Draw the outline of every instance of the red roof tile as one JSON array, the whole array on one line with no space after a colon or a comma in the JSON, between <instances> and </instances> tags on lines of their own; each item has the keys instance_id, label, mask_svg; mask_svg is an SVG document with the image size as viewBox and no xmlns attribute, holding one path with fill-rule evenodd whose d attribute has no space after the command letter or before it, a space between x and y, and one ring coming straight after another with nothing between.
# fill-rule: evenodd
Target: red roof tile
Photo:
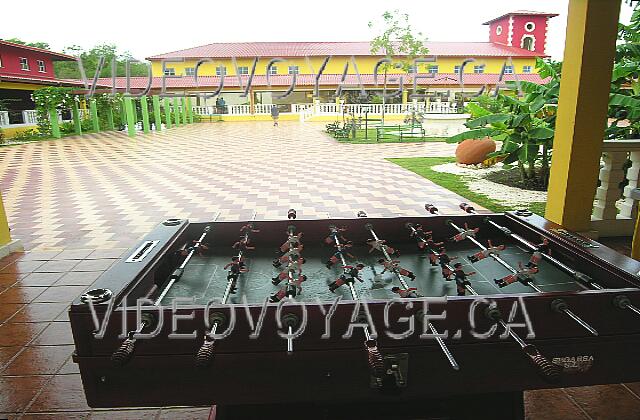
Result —
<instances>
[{"instance_id":1,"label":"red roof tile","mask_svg":"<svg viewBox=\"0 0 640 420\"><path fill-rule=\"evenodd\" d=\"M197 85L193 76L184 77L167 77L165 81L167 89L217 88L220 83L220 76L199 76ZM459 79L457 74L443 74L438 74L433 78L421 78L417 81L419 86L433 85L437 86L442 85L452 86L459 85ZM498 82L499 74L464 74L463 79L464 84L471 86L494 85ZM290 85L292 81L292 75L275 75L270 77L271 86L278 87L285 87ZM342 74L327 74L321 76L319 84L323 86L336 86L341 82ZM301 74L296 76L296 86L311 87L315 85L315 76L310 74ZM131 89L145 89L149 80L145 77L131 77ZM518 79L522 81L528 81L541 84L545 81L536 74L518 74ZM224 81L224 87L239 88L238 76L225 76ZM267 87L266 75L255 75L251 86L260 87ZM374 85L374 79L372 74L362 74L361 79L363 84L370 87ZM162 86L162 77L153 77L151 88L159 90ZM116 81L116 88L121 89L126 89L126 78L120 76ZM357 85L358 81L356 75L347 75L345 84ZM102 86L112 86L112 78L102 78L97 81ZM403 80L406 85L410 85L414 82L410 76L404 75ZM505 75L503 81L515 80L514 75ZM249 76L241 76L245 87ZM389 89L393 89L393 85L399 82L394 81L390 83ZM382 77L378 77L378 83L382 86Z\"/></svg>"},{"instance_id":2,"label":"red roof tile","mask_svg":"<svg viewBox=\"0 0 640 420\"><path fill-rule=\"evenodd\" d=\"M512 12L506 13L500 16L483 23L483 25L487 25L493 22L509 16L540 16L555 17L559 15L554 13L541 12L522 10L518 10Z\"/></svg>"},{"instance_id":3,"label":"red roof tile","mask_svg":"<svg viewBox=\"0 0 640 420\"><path fill-rule=\"evenodd\" d=\"M175 59L223 58L240 57L293 57L316 56L371 56L370 42L241 42L239 43L215 43L153 56L146 58L150 60ZM483 56L504 57L530 57L539 56L539 54L528 50L487 42L427 42L426 46L429 50L429 56L448 56L471 57Z\"/></svg>"},{"instance_id":4,"label":"red roof tile","mask_svg":"<svg viewBox=\"0 0 640 420\"><path fill-rule=\"evenodd\" d=\"M16 82L23 83L44 85L67 86L85 86L81 80L73 79L42 78L29 77L6 75L0 75L0 81L11 82Z\"/></svg>"},{"instance_id":5,"label":"red roof tile","mask_svg":"<svg viewBox=\"0 0 640 420\"><path fill-rule=\"evenodd\" d=\"M0 46L3 45L7 46L36 52L46 54L58 59L60 61L75 61L76 59L75 57L68 55L44 49L14 43L2 40L0 40Z\"/></svg>"}]
</instances>

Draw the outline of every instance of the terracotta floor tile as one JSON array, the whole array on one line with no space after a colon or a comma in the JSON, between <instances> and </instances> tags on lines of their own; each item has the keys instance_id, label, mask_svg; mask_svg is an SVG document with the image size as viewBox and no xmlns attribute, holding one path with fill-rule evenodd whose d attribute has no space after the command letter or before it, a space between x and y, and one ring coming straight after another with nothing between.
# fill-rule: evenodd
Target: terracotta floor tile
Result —
<instances>
[{"instance_id":1,"label":"terracotta floor tile","mask_svg":"<svg viewBox=\"0 0 640 420\"><path fill-rule=\"evenodd\" d=\"M76 249L72 250L71 249L67 250L64 250L57 255L56 254L55 260L80 260L84 259L90 255L94 250L92 249Z\"/></svg>"},{"instance_id":2,"label":"terracotta floor tile","mask_svg":"<svg viewBox=\"0 0 640 420\"><path fill-rule=\"evenodd\" d=\"M62 367L62 368L56 373L60 375L63 374L80 374L79 365L72 360L72 358L69 358Z\"/></svg>"},{"instance_id":3,"label":"terracotta floor tile","mask_svg":"<svg viewBox=\"0 0 640 420\"><path fill-rule=\"evenodd\" d=\"M102 271L106 270L114 263L115 259L97 259L95 260L85 260L78 263L73 269L73 271L78 272L87 271L91 272L92 271Z\"/></svg>"},{"instance_id":4,"label":"terracotta floor tile","mask_svg":"<svg viewBox=\"0 0 640 420\"><path fill-rule=\"evenodd\" d=\"M0 347L0 372L4 368L6 364L25 347L19 346L10 346L8 347Z\"/></svg>"},{"instance_id":5,"label":"terracotta floor tile","mask_svg":"<svg viewBox=\"0 0 640 420\"><path fill-rule=\"evenodd\" d=\"M60 313L56 318L55 321L58 322L69 322L69 313L68 309L66 309Z\"/></svg>"},{"instance_id":6,"label":"terracotta floor tile","mask_svg":"<svg viewBox=\"0 0 640 420\"><path fill-rule=\"evenodd\" d=\"M68 305L65 303L30 303L18 311L11 320L13 322L46 322L55 320L58 315L65 311Z\"/></svg>"},{"instance_id":7,"label":"terracotta floor tile","mask_svg":"<svg viewBox=\"0 0 640 420\"><path fill-rule=\"evenodd\" d=\"M5 322L14 316L19 310L25 306L24 304L12 304L4 303L0 305L0 324Z\"/></svg>"},{"instance_id":8,"label":"terracotta floor tile","mask_svg":"<svg viewBox=\"0 0 640 420\"><path fill-rule=\"evenodd\" d=\"M114 249L99 249L92 252L87 259L108 259L110 258L115 259L120 257L128 249L124 248L118 248Z\"/></svg>"},{"instance_id":9,"label":"terracotta floor tile","mask_svg":"<svg viewBox=\"0 0 640 420\"><path fill-rule=\"evenodd\" d=\"M28 275L20 280L20 285L25 286L51 286L62 277L63 273L52 273L36 272Z\"/></svg>"},{"instance_id":10,"label":"terracotta floor tile","mask_svg":"<svg viewBox=\"0 0 640 420\"><path fill-rule=\"evenodd\" d=\"M588 420L588 418L567 396L562 389L552 389L548 390L525 391L525 415L527 419L536 420L554 420L558 419L569 420Z\"/></svg>"},{"instance_id":11,"label":"terracotta floor tile","mask_svg":"<svg viewBox=\"0 0 640 420\"><path fill-rule=\"evenodd\" d=\"M42 265L44 264L44 261L23 261L19 260L10 264L2 269L0 273L29 273L34 271Z\"/></svg>"},{"instance_id":12,"label":"terracotta floor tile","mask_svg":"<svg viewBox=\"0 0 640 420\"><path fill-rule=\"evenodd\" d=\"M623 386L617 384L586 387L565 388L565 392L578 403L579 406L591 417L597 419L621 419L632 418L629 413L635 413L636 418L640 418L640 400Z\"/></svg>"},{"instance_id":13,"label":"terracotta floor tile","mask_svg":"<svg viewBox=\"0 0 640 420\"><path fill-rule=\"evenodd\" d=\"M73 340L70 323L64 322L53 322L29 345L40 346L49 346L73 344Z\"/></svg>"},{"instance_id":14,"label":"terracotta floor tile","mask_svg":"<svg viewBox=\"0 0 640 420\"><path fill-rule=\"evenodd\" d=\"M94 283L97 279L104 272L100 271L75 271L64 274L55 284L56 286L69 285L77 285L88 286Z\"/></svg>"},{"instance_id":15,"label":"terracotta floor tile","mask_svg":"<svg viewBox=\"0 0 640 420\"><path fill-rule=\"evenodd\" d=\"M633 383L626 383L625 385L635 394L640 397L640 382L637 382Z\"/></svg>"},{"instance_id":16,"label":"terracotta floor tile","mask_svg":"<svg viewBox=\"0 0 640 420\"><path fill-rule=\"evenodd\" d=\"M5 303L29 303L42 294L48 287L32 286L23 286L16 284L0 294L0 304Z\"/></svg>"},{"instance_id":17,"label":"terracotta floor tile","mask_svg":"<svg viewBox=\"0 0 640 420\"><path fill-rule=\"evenodd\" d=\"M0 412L17 412L21 411L26 407L36 394L43 386L49 378L45 376L30 376L26 377L0 377Z\"/></svg>"},{"instance_id":18,"label":"terracotta floor tile","mask_svg":"<svg viewBox=\"0 0 640 420\"><path fill-rule=\"evenodd\" d=\"M163 408L158 419L167 420L207 420L210 412L211 407L194 407L190 408Z\"/></svg>"},{"instance_id":19,"label":"terracotta floor tile","mask_svg":"<svg viewBox=\"0 0 640 420\"><path fill-rule=\"evenodd\" d=\"M28 410L29 413L34 412L63 411L91 411L87 404L82 385L80 375L56 375L47 385Z\"/></svg>"},{"instance_id":20,"label":"terracotta floor tile","mask_svg":"<svg viewBox=\"0 0 640 420\"><path fill-rule=\"evenodd\" d=\"M30 342L32 339L44 330L48 323L14 323L8 322L0 325L0 346L23 346Z\"/></svg>"},{"instance_id":21,"label":"terracotta floor tile","mask_svg":"<svg viewBox=\"0 0 640 420\"><path fill-rule=\"evenodd\" d=\"M10 286L14 284L19 280L25 276L24 274L8 273L4 274L0 274L0 285L5 286Z\"/></svg>"},{"instance_id":22,"label":"terracotta floor tile","mask_svg":"<svg viewBox=\"0 0 640 420\"><path fill-rule=\"evenodd\" d=\"M41 295L39 295L35 302L70 302L74 299L82 294L86 288L85 286L53 286L44 291Z\"/></svg>"},{"instance_id":23,"label":"terracotta floor tile","mask_svg":"<svg viewBox=\"0 0 640 420\"><path fill-rule=\"evenodd\" d=\"M32 375L48 375L55 374L61 366L62 367L73 351L74 346L32 346L28 347L16 358L7 366L1 375L21 376Z\"/></svg>"},{"instance_id":24,"label":"terracotta floor tile","mask_svg":"<svg viewBox=\"0 0 640 420\"><path fill-rule=\"evenodd\" d=\"M160 411L159 409L142 409L140 410L116 410L100 411L94 410L91 414L91 420L112 420L110 419L123 420L137 419L141 420L150 419L148 420L154 419L157 417Z\"/></svg>"},{"instance_id":25,"label":"terracotta floor tile","mask_svg":"<svg viewBox=\"0 0 640 420\"><path fill-rule=\"evenodd\" d=\"M49 261L45 263L33 271L39 272L58 273L62 273L70 271L78 264L78 260L52 260L54 261Z\"/></svg>"},{"instance_id":26,"label":"terracotta floor tile","mask_svg":"<svg viewBox=\"0 0 640 420\"><path fill-rule=\"evenodd\" d=\"M55 258L61 251L30 251L21 255L20 258L21 261L47 261Z\"/></svg>"}]
</instances>

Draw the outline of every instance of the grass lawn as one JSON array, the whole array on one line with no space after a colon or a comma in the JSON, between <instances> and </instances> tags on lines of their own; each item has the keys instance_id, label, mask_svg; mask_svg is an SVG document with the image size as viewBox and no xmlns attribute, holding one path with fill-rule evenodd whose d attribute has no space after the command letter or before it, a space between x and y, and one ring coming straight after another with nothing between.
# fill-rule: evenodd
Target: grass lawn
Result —
<instances>
[{"instance_id":1,"label":"grass lawn","mask_svg":"<svg viewBox=\"0 0 640 420\"><path fill-rule=\"evenodd\" d=\"M390 136L390 138L382 139L380 141L376 141L376 128L371 128L367 130L363 129L356 129L356 139L350 137L347 139L341 138L335 139L343 143L364 144L389 143L411 143L434 142L441 142L446 140L442 137L425 137L424 139L416 138L405 138L401 141L399 136Z\"/></svg>"},{"instance_id":2,"label":"grass lawn","mask_svg":"<svg viewBox=\"0 0 640 420\"><path fill-rule=\"evenodd\" d=\"M494 212L501 212L518 209L514 207L505 206L487 196L472 191L468 188L463 176L439 172L431 169L434 166L448 163L455 162L455 158L451 157L425 157L423 158L391 158L387 160L413 172L451 191L464 197L473 202ZM528 207L529 210L539 215L544 216L546 202L531 202Z\"/></svg>"}]
</instances>

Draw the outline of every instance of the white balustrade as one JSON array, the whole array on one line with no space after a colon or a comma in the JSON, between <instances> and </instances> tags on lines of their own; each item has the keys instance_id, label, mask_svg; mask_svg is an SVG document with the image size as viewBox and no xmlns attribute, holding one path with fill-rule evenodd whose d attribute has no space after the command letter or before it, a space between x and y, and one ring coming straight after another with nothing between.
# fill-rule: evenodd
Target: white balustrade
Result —
<instances>
[{"instance_id":1,"label":"white balustrade","mask_svg":"<svg viewBox=\"0 0 640 420\"><path fill-rule=\"evenodd\" d=\"M37 112L34 110L24 110L23 112L22 110L23 122L24 124L35 125L37 125L38 122L37 117Z\"/></svg>"},{"instance_id":2,"label":"white balustrade","mask_svg":"<svg viewBox=\"0 0 640 420\"><path fill-rule=\"evenodd\" d=\"M632 234L637 212L637 203L630 198L631 191L638 186L638 182L640 170L640 139L632 140L608 140L603 142L602 160L599 176L600 185L596 191L592 215L592 229L598 231L599 236L624 236ZM623 188L619 185L627 179L628 184ZM629 161L631 165L626 170Z\"/></svg>"},{"instance_id":3,"label":"white balustrade","mask_svg":"<svg viewBox=\"0 0 640 420\"><path fill-rule=\"evenodd\" d=\"M227 106L228 114L231 115L249 115L250 113L250 105L229 105Z\"/></svg>"},{"instance_id":4,"label":"white balustrade","mask_svg":"<svg viewBox=\"0 0 640 420\"><path fill-rule=\"evenodd\" d=\"M9 118L8 111L0 111L0 127L3 126L8 126L9 124Z\"/></svg>"}]
</instances>

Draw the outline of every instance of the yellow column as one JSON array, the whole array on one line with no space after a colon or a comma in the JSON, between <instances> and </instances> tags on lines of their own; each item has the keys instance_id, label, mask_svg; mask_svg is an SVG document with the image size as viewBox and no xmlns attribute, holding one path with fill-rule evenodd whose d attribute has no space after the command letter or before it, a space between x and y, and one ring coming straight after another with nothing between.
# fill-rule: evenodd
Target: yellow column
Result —
<instances>
[{"instance_id":1,"label":"yellow column","mask_svg":"<svg viewBox=\"0 0 640 420\"><path fill-rule=\"evenodd\" d=\"M10 233L8 222L5 210L2 202L2 198L0 194L0 246L5 245L11 242L11 238Z\"/></svg>"},{"instance_id":2,"label":"yellow column","mask_svg":"<svg viewBox=\"0 0 640 420\"><path fill-rule=\"evenodd\" d=\"M552 162L545 217L572 230L589 231L593 201L597 182L606 117L621 0L570 0L569 5L566 39Z\"/></svg>"},{"instance_id":3,"label":"yellow column","mask_svg":"<svg viewBox=\"0 0 640 420\"><path fill-rule=\"evenodd\" d=\"M402 104L407 104L408 102L408 91L407 89L403 89L402 92Z\"/></svg>"}]
</instances>

